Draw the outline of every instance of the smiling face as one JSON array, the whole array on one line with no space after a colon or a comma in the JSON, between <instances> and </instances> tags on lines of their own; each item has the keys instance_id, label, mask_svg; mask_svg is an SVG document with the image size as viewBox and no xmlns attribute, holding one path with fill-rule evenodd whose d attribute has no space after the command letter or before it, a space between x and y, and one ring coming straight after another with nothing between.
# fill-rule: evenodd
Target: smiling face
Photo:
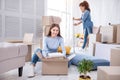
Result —
<instances>
[{"instance_id":1,"label":"smiling face","mask_svg":"<svg viewBox=\"0 0 120 80\"><path fill-rule=\"evenodd\" d=\"M58 24L52 24L50 27L49 31L47 36L52 37L58 37L56 36L61 37L62 37L60 34L60 28Z\"/></svg>"},{"instance_id":2,"label":"smiling face","mask_svg":"<svg viewBox=\"0 0 120 80\"><path fill-rule=\"evenodd\" d=\"M59 32L59 28L56 26L52 28L51 31L51 37L55 37L58 36Z\"/></svg>"},{"instance_id":3,"label":"smiling face","mask_svg":"<svg viewBox=\"0 0 120 80\"><path fill-rule=\"evenodd\" d=\"M85 11L85 7L84 6L80 6L80 9L83 13Z\"/></svg>"}]
</instances>

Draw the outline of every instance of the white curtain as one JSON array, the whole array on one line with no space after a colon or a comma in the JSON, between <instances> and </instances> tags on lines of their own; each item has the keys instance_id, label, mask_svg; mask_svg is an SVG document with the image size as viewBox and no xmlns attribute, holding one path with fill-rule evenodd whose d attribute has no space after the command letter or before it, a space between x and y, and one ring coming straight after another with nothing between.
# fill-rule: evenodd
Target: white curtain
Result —
<instances>
[{"instance_id":1,"label":"white curtain","mask_svg":"<svg viewBox=\"0 0 120 80\"><path fill-rule=\"evenodd\" d=\"M64 39L65 45L71 45L72 43L71 44L73 36L72 35L73 28L72 25L72 3L73 5L72 0L47 0L47 15L50 16L57 16L61 18L62 20L60 24L61 32L61 34Z\"/></svg>"}]
</instances>

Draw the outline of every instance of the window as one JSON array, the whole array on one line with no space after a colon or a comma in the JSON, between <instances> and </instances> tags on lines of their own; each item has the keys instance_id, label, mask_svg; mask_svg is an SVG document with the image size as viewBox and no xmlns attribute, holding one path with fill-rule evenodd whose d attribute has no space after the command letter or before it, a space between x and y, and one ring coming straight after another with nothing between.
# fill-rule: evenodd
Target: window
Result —
<instances>
[{"instance_id":1,"label":"window","mask_svg":"<svg viewBox=\"0 0 120 80\"><path fill-rule=\"evenodd\" d=\"M72 28L71 30L72 26L71 27L72 19L72 0L47 0L47 15L50 16L57 16L61 18L62 22L60 24L61 31L61 35L62 35L65 41L66 43L67 41L67 40L71 38L72 40L71 36L72 38Z\"/></svg>"}]
</instances>

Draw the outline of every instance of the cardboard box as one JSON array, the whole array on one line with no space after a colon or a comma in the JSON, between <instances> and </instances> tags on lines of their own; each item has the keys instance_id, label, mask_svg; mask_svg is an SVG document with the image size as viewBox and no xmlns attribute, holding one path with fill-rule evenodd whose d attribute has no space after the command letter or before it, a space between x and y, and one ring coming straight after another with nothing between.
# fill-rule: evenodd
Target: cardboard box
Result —
<instances>
[{"instance_id":1,"label":"cardboard box","mask_svg":"<svg viewBox=\"0 0 120 80\"><path fill-rule=\"evenodd\" d=\"M90 34L89 37L89 53L91 56L95 56L95 43L97 42L101 42L101 34Z\"/></svg>"},{"instance_id":2,"label":"cardboard box","mask_svg":"<svg viewBox=\"0 0 120 80\"><path fill-rule=\"evenodd\" d=\"M98 67L97 76L97 80L120 80L120 66L107 66L109 67L105 66L100 66L102 67Z\"/></svg>"},{"instance_id":3,"label":"cardboard box","mask_svg":"<svg viewBox=\"0 0 120 80\"><path fill-rule=\"evenodd\" d=\"M113 48L112 47L111 52L110 65L113 66L120 66L120 47L118 48Z\"/></svg>"},{"instance_id":4,"label":"cardboard box","mask_svg":"<svg viewBox=\"0 0 120 80\"><path fill-rule=\"evenodd\" d=\"M95 56L95 43L89 43L89 55L91 56Z\"/></svg>"},{"instance_id":5,"label":"cardboard box","mask_svg":"<svg viewBox=\"0 0 120 80\"><path fill-rule=\"evenodd\" d=\"M50 59L42 59L42 74L45 75L59 75L57 74L62 75L67 75L68 73L68 60L66 59L61 58L63 59L60 58L52 58Z\"/></svg>"},{"instance_id":6,"label":"cardboard box","mask_svg":"<svg viewBox=\"0 0 120 80\"><path fill-rule=\"evenodd\" d=\"M111 51L112 48L120 47L120 45L118 44L105 44L97 42L95 45L95 57L102 59L104 59L110 61Z\"/></svg>"},{"instance_id":7,"label":"cardboard box","mask_svg":"<svg viewBox=\"0 0 120 80\"><path fill-rule=\"evenodd\" d=\"M101 42L101 34L90 34L89 37L89 42L95 43L96 42Z\"/></svg>"},{"instance_id":8,"label":"cardboard box","mask_svg":"<svg viewBox=\"0 0 120 80\"><path fill-rule=\"evenodd\" d=\"M45 26L43 32L44 30L43 35L43 36L47 36L50 28L50 26Z\"/></svg>"},{"instance_id":9,"label":"cardboard box","mask_svg":"<svg viewBox=\"0 0 120 80\"><path fill-rule=\"evenodd\" d=\"M116 43L119 43L120 45L120 25L118 25L117 28L117 38Z\"/></svg>"},{"instance_id":10,"label":"cardboard box","mask_svg":"<svg viewBox=\"0 0 120 80\"><path fill-rule=\"evenodd\" d=\"M61 18L56 16L42 16L42 24L43 26L52 25L53 23L58 24L60 24L61 20Z\"/></svg>"},{"instance_id":11,"label":"cardboard box","mask_svg":"<svg viewBox=\"0 0 120 80\"><path fill-rule=\"evenodd\" d=\"M42 16L42 25L44 26L53 24L53 21L52 18L53 20L52 16Z\"/></svg>"},{"instance_id":12,"label":"cardboard box","mask_svg":"<svg viewBox=\"0 0 120 80\"><path fill-rule=\"evenodd\" d=\"M102 33L101 42L110 43L115 43L116 41L116 35L117 37L116 33L117 35L116 31L117 33L117 27L115 26L102 26L100 30L101 35Z\"/></svg>"},{"instance_id":13,"label":"cardboard box","mask_svg":"<svg viewBox=\"0 0 120 80\"><path fill-rule=\"evenodd\" d=\"M120 44L120 24L112 24L112 26L117 27L116 36L116 43L119 44Z\"/></svg>"},{"instance_id":14,"label":"cardboard box","mask_svg":"<svg viewBox=\"0 0 120 80\"><path fill-rule=\"evenodd\" d=\"M93 34L99 34L100 32L100 30L101 26L97 27L94 26L93 29Z\"/></svg>"}]
</instances>

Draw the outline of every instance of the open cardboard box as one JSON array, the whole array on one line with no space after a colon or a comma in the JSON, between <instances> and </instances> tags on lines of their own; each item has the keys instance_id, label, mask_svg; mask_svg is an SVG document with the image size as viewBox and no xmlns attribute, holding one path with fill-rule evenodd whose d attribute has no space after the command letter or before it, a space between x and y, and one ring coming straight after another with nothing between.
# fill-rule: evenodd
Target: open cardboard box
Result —
<instances>
[{"instance_id":1,"label":"open cardboard box","mask_svg":"<svg viewBox=\"0 0 120 80\"><path fill-rule=\"evenodd\" d=\"M100 33L98 34L90 34L89 37L89 53L91 56L95 56L95 43L97 42L101 42L101 34Z\"/></svg>"},{"instance_id":2,"label":"open cardboard box","mask_svg":"<svg viewBox=\"0 0 120 80\"><path fill-rule=\"evenodd\" d=\"M112 66L120 66L120 47L115 47L117 48L112 48L111 51L110 64Z\"/></svg>"},{"instance_id":3,"label":"open cardboard box","mask_svg":"<svg viewBox=\"0 0 120 80\"><path fill-rule=\"evenodd\" d=\"M109 25L111 26L102 26L100 29L100 33L102 34L101 41L101 42L106 43L116 43L116 39L117 35L116 36L117 31L117 27L115 26Z\"/></svg>"},{"instance_id":4,"label":"open cardboard box","mask_svg":"<svg viewBox=\"0 0 120 80\"><path fill-rule=\"evenodd\" d=\"M117 38L116 43L120 44L120 24L118 25L117 26Z\"/></svg>"},{"instance_id":5,"label":"open cardboard box","mask_svg":"<svg viewBox=\"0 0 120 80\"><path fill-rule=\"evenodd\" d=\"M68 73L68 60L65 58L53 58L45 59L46 58L42 59L42 74L45 75L67 75Z\"/></svg>"}]
</instances>

